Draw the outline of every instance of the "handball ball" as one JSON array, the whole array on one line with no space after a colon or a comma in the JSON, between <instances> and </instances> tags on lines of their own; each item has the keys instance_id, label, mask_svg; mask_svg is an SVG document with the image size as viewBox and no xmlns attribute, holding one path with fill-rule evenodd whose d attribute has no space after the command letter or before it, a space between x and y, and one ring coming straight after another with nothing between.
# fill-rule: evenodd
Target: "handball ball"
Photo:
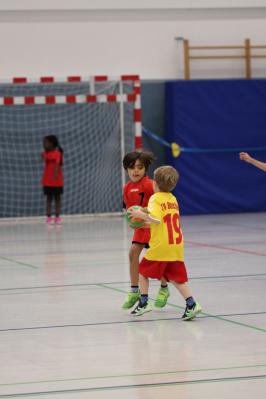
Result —
<instances>
[{"instance_id":1,"label":"handball ball","mask_svg":"<svg viewBox=\"0 0 266 399\"><path fill-rule=\"evenodd\" d=\"M143 208L139 206L135 205L136 206L130 206L132 207L128 208L126 213L125 216L128 223L131 228L136 229L141 228L145 223L146 222L142 219L138 218L130 217L129 211L134 210L143 210Z\"/></svg>"}]
</instances>

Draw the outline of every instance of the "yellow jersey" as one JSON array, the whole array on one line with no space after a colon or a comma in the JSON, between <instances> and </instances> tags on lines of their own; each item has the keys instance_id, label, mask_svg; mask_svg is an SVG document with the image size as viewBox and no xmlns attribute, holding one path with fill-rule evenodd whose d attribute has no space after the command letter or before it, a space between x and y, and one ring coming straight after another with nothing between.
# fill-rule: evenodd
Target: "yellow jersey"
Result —
<instances>
[{"instance_id":1,"label":"yellow jersey","mask_svg":"<svg viewBox=\"0 0 266 399\"><path fill-rule=\"evenodd\" d=\"M151 223L151 236L149 244L150 247L145 254L145 258L149 260L160 261L184 261L184 248L183 237L180 225L179 207L176 198L172 193L158 192L151 196L148 205L148 210L151 217L161 222L159 224Z\"/></svg>"}]
</instances>

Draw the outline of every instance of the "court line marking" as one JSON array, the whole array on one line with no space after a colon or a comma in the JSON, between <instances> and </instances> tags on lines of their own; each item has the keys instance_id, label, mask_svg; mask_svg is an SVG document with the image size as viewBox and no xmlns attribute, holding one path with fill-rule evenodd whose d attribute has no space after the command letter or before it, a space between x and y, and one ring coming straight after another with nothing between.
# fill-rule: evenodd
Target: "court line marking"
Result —
<instances>
[{"instance_id":1,"label":"court line marking","mask_svg":"<svg viewBox=\"0 0 266 399\"><path fill-rule=\"evenodd\" d=\"M144 319L124 320L125 321L117 320L119 321L101 322L90 323L74 324L55 325L45 326L38 326L28 327L14 328L0 329L0 333L5 332L35 330L47 329L62 328L81 327L92 326L111 325L120 324L143 323L147 322L170 321L175 321L182 320L181 317L172 317L168 318ZM246 316L253 315L262 315L266 314L266 312L256 312L254 313L239 313L235 314L217 315L203 315L196 317L199 319L222 317ZM131 314L127 314L128 316Z\"/></svg>"},{"instance_id":2,"label":"court line marking","mask_svg":"<svg viewBox=\"0 0 266 399\"><path fill-rule=\"evenodd\" d=\"M14 328L0 329L0 333L3 332L12 332L23 331L34 330L51 329L62 328L83 327L107 325L125 324L138 323L153 322L164 321L181 320L181 318L175 317L173 318L149 319L143 320L139 319L129 320L120 321L100 322L91 323L73 324L58 325L42 326L24 327L18 328ZM205 317L200 317L203 318Z\"/></svg>"},{"instance_id":3,"label":"court line marking","mask_svg":"<svg viewBox=\"0 0 266 399\"><path fill-rule=\"evenodd\" d=\"M0 256L0 259L7 261L11 263L12 263L28 267L35 269L38 269L38 266L34 265L19 261L15 260L14 259L2 256Z\"/></svg>"},{"instance_id":4,"label":"court line marking","mask_svg":"<svg viewBox=\"0 0 266 399\"><path fill-rule=\"evenodd\" d=\"M180 318L170 318L143 320L131 320L110 322L90 323L77 324L61 325L43 326L18 328L0 329L0 332L23 331L30 330L46 329L59 328L80 327L100 325L123 324L143 322L161 321L166 320L164 321L175 320L180 320ZM201 318L208 317L213 318L244 327L256 330L262 332L266 332L266 329L261 328L247 323L240 322L233 320L227 319L223 316L209 314L205 312L202 312L203 317L198 317ZM118 292L123 293L127 293L127 291L117 288L102 284L94 284L97 286L112 290ZM168 306L175 307L173 308L183 309L183 307L167 302ZM149 298L153 301L155 299ZM229 317L231 316L226 316Z\"/></svg>"},{"instance_id":5,"label":"court line marking","mask_svg":"<svg viewBox=\"0 0 266 399\"><path fill-rule=\"evenodd\" d=\"M0 332L23 331L44 329L63 328L76 327L97 326L101 325L124 324L134 323L149 322L160 321L181 320L180 316L175 318L152 319L144 320L130 320L120 321L89 323L76 324L62 325L42 326L32 327L16 328L0 329ZM217 319L233 324L252 329L262 332L266 332L266 329L261 328L247 323L240 322L233 320L227 319L224 317L231 317L235 316L227 315L226 316L220 315L214 315L203 312L201 313L203 316L197 318L213 318ZM94 284L97 286L108 289L118 292L123 293L127 293L127 291L118 288L106 286L103 284ZM167 302L168 306L175 307L173 308L183 309L183 307ZM253 313L256 314L265 314L264 312ZM149 298L153 301L155 299Z\"/></svg>"},{"instance_id":6,"label":"court line marking","mask_svg":"<svg viewBox=\"0 0 266 399\"><path fill-rule=\"evenodd\" d=\"M225 246L216 244L208 244L191 240L186 240L186 244L187 243L193 246L203 247L217 249L225 250L225 251L241 253L259 256L265 257L266 253L262 253L260 252ZM43 256L47 255L47 253L43 253L39 251L35 253L30 252L18 254L17 255L21 257L30 256ZM88 254L88 249L84 250L77 249L77 250L68 251L68 255L84 254ZM101 251L103 253L107 253L120 251L122 247L116 248L113 247L109 248L102 248ZM92 248L89 248L90 252L98 252L98 248L96 251L92 245ZM53 254L50 254L50 256L57 256L57 253Z\"/></svg>"},{"instance_id":7,"label":"court line marking","mask_svg":"<svg viewBox=\"0 0 266 399\"><path fill-rule=\"evenodd\" d=\"M46 329L67 328L74 328L99 326L112 325L120 324L145 323L163 321L179 321L183 319L180 317L170 317L166 318L146 319L139 319L125 320L121 321L121 320L116 321L104 322L85 323L77 324L71 324L40 326L24 327L18 328L14 328L0 329L0 333L3 332L15 332L19 331L38 330ZM213 318L226 317L243 316L256 315L262 315L266 314L266 312L256 312L254 313L250 313L218 315L212 315L202 314L197 317L197 319ZM177 305L171 305L177 307ZM184 309L181 306L180 309ZM126 314L129 316L131 314ZM234 322L237 324L239 322ZM249 326L248 324L245 326ZM227 321L230 322L230 320Z\"/></svg>"},{"instance_id":8,"label":"court line marking","mask_svg":"<svg viewBox=\"0 0 266 399\"><path fill-rule=\"evenodd\" d=\"M243 229L243 228L257 231L264 230L266 230L266 228L261 226L262 227L256 226L255 226L244 224L237 222L232 223L220 221L217 221L216 225L217 224L218 224L222 226L226 226L235 227ZM264 211L263 213L265 213Z\"/></svg>"},{"instance_id":9,"label":"court line marking","mask_svg":"<svg viewBox=\"0 0 266 399\"><path fill-rule=\"evenodd\" d=\"M266 363L261 365L254 365L234 366L211 368L181 370L177 370L160 372L142 373L138 373L114 375L110 375L89 377L73 378L61 379L47 380L43 380L29 381L8 383L0 384L0 386L13 386L35 384L49 383L66 382L79 381L104 379L121 378L141 377L150 376L165 375L178 374L200 372L217 371L238 370L254 368L262 368L266 367Z\"/></svg>"},{"instance_id":10,"label":"court line marking","mask_svg":"<svg viewBox=\"0 0 266 399\"><path fill-rule=\"evenodd\" d=\"M197 242L189 240L186 240L186 243L196 246L201 247L211 248L225 250L225 251L236 252L246 254L259 256L266 257L266 253L262 253L254 251L253 251L230 247L219 245L213 244L209 244Z\"/></svg>"},{"instance_id":11,"label":"court line marking","mask_svg":"<svg viewBox=\"0 0 266 399\"><path fill-rule=\"evenodd\" d=\"M69 389L55 390L35 392L20 393L8 394L0 395L0 398L11 398L22 397L41 396L62 394L79 393L91 392L104 391L111 391L124 390L146 388L154 388L172 386L192 385L208 383L216 383L227 382L242 381L261 380L266 378L266 375L257 375L253 376L226 377L216 378L193 380L165 382L134 384L112 386L98 387L79 388L73 389Z\"/></svg>"},{"instance_id":12,"label":"court line marking","mask_svg":"<svg viewBox=\"0 0 266 399\"><path fill-rule=\"evenodd\" d=\"M250 324L239 322L234 320L226 319L225 317L213 315L204 312L201 313L206 316L215 318L226 322L244 327L256 330L256 331L265 332L266 332L266 329L258 327L255 326ZM127 293L128 292L117 288L106 286L105 287L108 289L115 290L119 292ZM174 307L179 309L183 309L183 307L167 302L168 306ZM153 297L152 299L151 297L150 299L154 301ZM104 286L104 285L101 284L101 286Z\"/></svg>"},{"instance_id":13,"label":"court line marking","mask_svg":"<svg viewBox=\"0 0 266 399\"><path fill-rule=\"evenodd\" d=\"M24 287L16 287L0 288L0 291L23 290L43 289L54 288L58 288L88 286L93 286L101 284L107 285L122 284L128 284L131 282L127 281L121 281L119 282L112 282L81 283L66 284L56 285L36 286ZM265 277L266 273L258 273L256 274L248 274L236 275L206 276L190 277L189 280L194 280L215 279L222 279L235 278L256 277Z\"/></svg>"},{"instance_id":14,"label":"court line marking","mask_svg":"<svg viewBox=\"0 0 266 399\"><path fill-rule=\"evenodd\" d=\"M67 253L63 252L65 253L62 254L71 256L72 255L88 255L88 253L95 253L99 254L99 249L95 249L95 245L91 245L91 247L86 246L88 247L86 249L82 250L80 248L73 250L66 248L67 249ZM28 252L16 253L16 256L24 257L31 256L45 256L49 255L50 257L57 256L58 252L51 253L47 254L47 252L41 252L39 247L38 249L37 247L36 252ZM110 252L121 253L124 251L121 249L121 245L119 248L115 248L114 246L112 247L108 248L101 248L101 253L105 253L109 254ZM8 253L3 255L4 256L5 256L9 255L10 251ZM63 242L65 241L61 241L61 243Z\"/></svg>"}]
</instances>

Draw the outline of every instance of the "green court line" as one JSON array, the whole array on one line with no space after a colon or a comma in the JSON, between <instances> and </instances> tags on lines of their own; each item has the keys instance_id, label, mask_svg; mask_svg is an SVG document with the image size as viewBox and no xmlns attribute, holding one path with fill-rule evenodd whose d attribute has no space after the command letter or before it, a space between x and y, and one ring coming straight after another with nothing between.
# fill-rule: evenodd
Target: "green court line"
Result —
<instances>
[{"instance_id":1,"label":"green court line","mask_svg":"<svg viewBox=\"0 0 266 399\"><path fill-rule=\"evenodd\" d=\"M0 398L14 398L23 397L42 396L62 394L87 393L91 392L112 391L148 388L168 387L173 386L194 385L198 384L230 382L239 381L244 381L261 380L266 378L266 375L256 375L254 376L250 376L228 377L208 379L196 380L175 381L169 382L147 383L115 386L95 387L68 389L45 391L36 392L20 393L8 394L0 395Z\"/></svg>"},{"instance_id":2,"label":"green court line","mask_svg":"<svg viewBox=\"0 0 266 399\"><path fill-rule=\"evenodd\" d=\"M43 380L29 381L8 383L0 384L0 386L11 386L26 385L47 383L70 382L75 381L79 381L108 379L127 378L135 377L156 376L168 375L199 372L222 371L231 370L237 370L255 368L262 368L266 367L266 363L261 365L256 365L234 366L214 368L208 368L185 370L178 370L161 372L141 373L124 374L118 375L117 374L113 375L108 375L89 377L73 378L63 379Z\"/></svg>"},{"instance_id":3,"label":"green court line","mask_svg":"<svg viewBox=\"0 0 266 399\"><path fill-rule=\"evenodd\" d=\"M38 267L34 265L26 263L19 261L14 260L14 259L1 256L0 255L0 259L7 261L11 263L17 264L23 266L29 267L31 268L38 269Z\"/></svg>"},{"instance_id":4,"label":"green court line","mask_svg":"<svg viewBox=\"0 0 266 399\"><path fill-rule=\"evenodd\" d=\"M0 291L24 290L43 289L52 288L50 289L57 288L61 288L82 287L87 287L94 286L98 284L111 285L126 284L130 284L130 281L115 281L117 282L91 283L80 283L68 284L54 285L38 286L20 287L0 288ZM250 274L236 275L214 276L208 276L190 277L190 280L196 280L223 279L232 278L237 279L235 278L257 277L265 277L266 273L259 273L257 274ZM38 267L36 266L30 265L33 267ZM156 283L155 281L154 284Z\"/></svg>"},{"instance_id":5,"label":"green court line","mask_svg":"<svg viewBox=\"0 0 266 399\"><path fill-rule=\"evenodd\" d=\"M233 324L248 328L265 333L266 331L266 329L254 326L254 325L249 324L228 319L224 317L220 316L213 315L205 312L203 312L200 314L210 317ZM123 293L127 293L127 291L116 288L110 286L106 286L103 284L97 284L100 286L119 292ZM168 302L167 305L175 308L182 309L184 308L182 307ZM155 300L153 298L149 298L153 301Z\"/></svg>"}]
</instances>

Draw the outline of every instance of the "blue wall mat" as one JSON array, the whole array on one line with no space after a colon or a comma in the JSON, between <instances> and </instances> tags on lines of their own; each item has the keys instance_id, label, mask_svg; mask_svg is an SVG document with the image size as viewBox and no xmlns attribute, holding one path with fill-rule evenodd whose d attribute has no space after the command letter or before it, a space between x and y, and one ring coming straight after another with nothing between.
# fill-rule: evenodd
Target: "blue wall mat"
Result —
<instances>
[{"instance_id":1,"label":"blue wall mat","mask_svg":"<svg viewBox=\"0 0 266 399\"><path fill-rule=\"evenodd\" d=\"M166 83L166 139L171 142L177 142L180 146L189 147L212 148L251 147L266 146L266 80L215 80L211 81L178 81ZM168 151L167 159L168 163L176 167L180 174L180 180L175 190L175 194L179 201L182 214L228 213L233 212L266 211L266 173L259 170L239 160L238 153L226 153L194 154L184 153L175 160ZM266 151L252 152L252 155L266 162Z\"/></svg>"}]
</instances>

